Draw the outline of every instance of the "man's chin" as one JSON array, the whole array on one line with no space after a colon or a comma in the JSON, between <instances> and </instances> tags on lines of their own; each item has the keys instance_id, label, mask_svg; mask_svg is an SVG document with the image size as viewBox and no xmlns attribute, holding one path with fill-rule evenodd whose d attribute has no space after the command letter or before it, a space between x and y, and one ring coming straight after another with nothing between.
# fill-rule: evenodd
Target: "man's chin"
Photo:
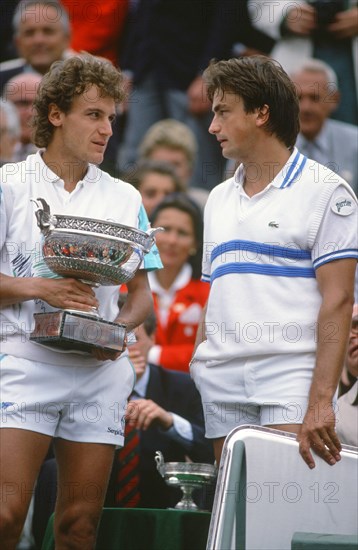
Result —
<instances>
[{"instance_id":1,"label":"man's chin","mask_svg":"<svg viewBox=\"0 0 358 550\"><path fill-rule=\"evenodd\" d=\"M30 60L30 63L35 70L41 74L45 74L49 69L53 61L48 59L46 59L40 58L42 59L38 59Z\"/></svg>"},{"instance_id":2,"label":"man's chin","mask_svg":"<svg viewBox=\"0 0 358 550\"><path fill-rule=\"evenodd\" d=\"M88 162L95 165L99 165L103 162L104 158L104 154L95 154L97 155L92 155L88 160Z\"/></svg>"}]
</instances>

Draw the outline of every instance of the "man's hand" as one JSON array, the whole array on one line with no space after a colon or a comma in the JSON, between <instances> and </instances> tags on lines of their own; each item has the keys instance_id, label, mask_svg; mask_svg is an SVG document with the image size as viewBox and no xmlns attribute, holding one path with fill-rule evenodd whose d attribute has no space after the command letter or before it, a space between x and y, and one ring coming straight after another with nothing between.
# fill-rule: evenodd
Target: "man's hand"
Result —
<instances>
[{"instance_id":1,"label":"man's hand","mask_svg":"<svg viewBox=\"0 0 358 550\"><path fill-rule=\"evenodd\" d=\"M315 9L311 6L307 4L303 4L298 7L296 7L289 11L285 20L285 27L291 32L297 35L306 36L310 35L317 26L316 23L316 16Z\"/></svg>"},{"instance_id":2,"label":"man's hand","mask_svg":"<svg viewBox=\"0 0 358 550\"><path fill-rule=\"evenodd\" d=\"M137 376L137 377L141 377L146 369L147 361L141 350L135 345L137 344L133 344L128 348L128 352L130 360L131 361Z\"/></svg>"},{"instance_id":3,"label":"man's hand","mask_svg":"<svg viewBox=\"0 0 358 550\"><path fill-rule=\"evenodd\" d=\"M98 348L93 348L91 353L97 360L101 361L105 361L109 360L114 361L126 350L127 346L127 337L126 335L123 343L123 347L122 351L108 350L106 350Z\"/></svg>"},{"instance_id":4,"label":"man's hand","mask_svg":"<svg viewBox=\"0 0 358 550\"><path fill-rule=\"evenodd\" d=\"M335 431L335 415L331 403L318 403L314 406L309 406L299 433L297 439L301 456L311 469L315 467L315 463L311 451L311 449L319 456L329 464L333 465L341 459L340 453L341 449L341 445L339 440Z\"/></svg>"},{"instance_id":5,"label":"man's hand","mask_svg":"<svg viewBox=\"0 0 358 550\"><path fill-rule=\"evenodd\" d=\"M38 288L37 297L48 303L50 305L56 308L65 309L74 309L86 312L90 311L99 306L99 303L91 286L76 279L66 277L60 279L38 278L36 280L36 284Z\"/></svg>"},{"instance_id":6,"label":"man's hand","mask_svg":"<svg viewBox=\"0 0 358 550\"><path fill-rule=\"evenodd\" d=\"M146 430L154 423L158 424L165 430L169 429L173 424L173 419L172 415L150 399L139 399L137 400L129 401L126 414L126 421L130 424L134 424L137 429Z\"/></svg>"},{"instance_id":7,"label":"man's hand","mask_svg":"<svg viewBox=\"0 0 358 550\"><path fill-rule=\"evenodd\" d=\"M336 15L333 22L327 27L327 31L333 35L337 39L341 39L350 38L354 37L358 35L358 7L354 7L348 10L340 12Z\"/></svg>"}]
</instances>

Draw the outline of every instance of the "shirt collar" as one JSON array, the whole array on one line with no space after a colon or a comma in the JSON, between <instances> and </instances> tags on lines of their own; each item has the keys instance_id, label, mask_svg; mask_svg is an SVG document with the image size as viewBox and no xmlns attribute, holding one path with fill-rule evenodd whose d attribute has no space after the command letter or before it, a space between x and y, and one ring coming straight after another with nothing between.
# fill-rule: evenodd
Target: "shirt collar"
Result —
<instances>
[{"instance_id":1,"label":"shirt collar","mask_svg":"<svg viewBox=\"0 0 358 550\"><path fill-rule=\"evenodd\" d=\"M297 181L308 158L301 154L295 146L293 152L281 170L265 189L273 186L279 189L282 189L290 186ZM233 178L234 182L237 187L243 187L245 173L244 166L240 164L235 173Z\"/></svg>"},{"instance_id":2,"label":"shirt collar","mask_svg":"<svg viewBox=\"0 0 358 550\"><path fill-rule=\"evenodd\" d=\"M192 268L189 263L184 265L174 281L170 289L171 292L175 292L180 289L185 287L191 279L192 275ZM154 272L153 271L148 273L150 287L152 291L159 295L166 294L168 291L162 288Z\"/></svg>"},{"instance_id":3,"label":"shirt collar","mask_svg":"<svg viewBox=\"0 0 358 550\"><path fill-rule=\"evenodd\" d=\"M51 168L51 164L47 165L44 161L42 155L45 149L39 149L35 154L35 163L40 163L40 172L42 176L46 182L51 183L64 182ZM76 183L93 183L99 180L99 175L100 169L97 165L89 164L85 175L83 179Z\"/></svg>"}]
</instances>

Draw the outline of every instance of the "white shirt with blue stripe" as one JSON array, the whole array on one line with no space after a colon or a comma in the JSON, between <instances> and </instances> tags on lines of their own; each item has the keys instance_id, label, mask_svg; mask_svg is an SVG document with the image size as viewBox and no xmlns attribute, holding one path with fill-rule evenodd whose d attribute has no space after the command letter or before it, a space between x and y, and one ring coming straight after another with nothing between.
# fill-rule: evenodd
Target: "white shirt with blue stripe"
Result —
<instances>
[{"instance_id":1,"label":"white shirt with blue stripe","mask_svg":"<svg viewBox=\"0 0 358 550\"><path fill-rule=\"evenodd\" d=\"M321 300L314 271L325 263L343 258L358 258L357 231L357 200L349 185L329 169L308 159L295 148L287 163L265 189L251 197L247 196L243 187L244 170L241 164L234 176L213 189L206 204L204 220L203 280L211 283L206 319L207 340L198 347L195 357L213 366L241 357L282 353L303 353L315 351L317 334L316 323Z\"/></svg>"}]
</instances>

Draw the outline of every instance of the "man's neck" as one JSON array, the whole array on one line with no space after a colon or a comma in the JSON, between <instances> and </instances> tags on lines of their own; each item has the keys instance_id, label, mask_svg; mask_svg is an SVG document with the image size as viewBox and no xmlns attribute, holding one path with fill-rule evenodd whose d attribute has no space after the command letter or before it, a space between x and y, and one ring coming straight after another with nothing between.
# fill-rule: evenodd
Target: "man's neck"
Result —
<instances>
[{"instance_id":1,"label":"man's neck","mask_svg":"<svg viewBox=\"0 0 358 550\"><path fill-rule=\"evenodd\" d=\"M293 152L280 142L270 140L260 152L256 150L252 158L243 161L245 172L245 179L243 187L247 195L251 197L265 189L270 182L272 182L277 175L282 169Z\"/></svg>"},{"instance_id":2,"label":"man's neck","mask_svg":"<svg viewBox=\"0 0 358 550\"><path fill-rule=\"evenodd\" d=\"M88 163L74 162L70 162L60 156L62 155L54 152L52 147L48 147L42 156L44 162L56 175L64 181L64 189L70 193L76 188L77 183L83 179L88 169Z\"/></svg>"}]
</instances>

